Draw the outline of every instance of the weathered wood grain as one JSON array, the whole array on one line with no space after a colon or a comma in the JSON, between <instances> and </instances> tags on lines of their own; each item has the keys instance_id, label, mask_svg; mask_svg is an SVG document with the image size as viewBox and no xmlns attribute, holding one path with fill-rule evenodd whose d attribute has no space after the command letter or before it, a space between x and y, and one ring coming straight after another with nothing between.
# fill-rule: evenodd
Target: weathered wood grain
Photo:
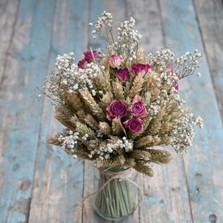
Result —
<instances>
[{"instance_id":1,"label":"weathered wood grain","mask_svg":"<svg viewBox=\"0 0 223 223\"><path fill-rule=\"evenodd\" d=\"M82 209L83 173L83 163L81 160L72 158L59 148L46 145L46 136L54 135L61 126L57 125L56 121L53 117L53 112L50 104L48 100L44 100L44 106L41 121L41 125L38 151L36 161L36 166L30 214L30 222L36 223L43 222L49 223L52 222L67 222L74 223L82 222ZM51 45L50 54L50 62L49 70L53 69L57 54L61 54L73 51L75 52L75 57L80 58L82 52L81 48L86 47L86 35L85 33L88 26L86 22L87 15L83 13L87 7L88 1L71 1L73 0L61 1L57 0L54 6L54 21L52 27Z\"/></svg>"},{"instance_id":2,"label":"weathered wood grain","mask_svg":"<svg viewBox=\"0 0 223 223\"><path fill-rule=\"evenodd\" d=\"M86 211L82 209L82 198L93 192L93 172L92 163L71 158L59 148L46 145L46 136L54 134L61 126L55 121L50 103L46 100L33 104L32 96L36 86L41 84L46 74L52 70L56 55L74 51L76 58L80 58L82 52L91 47L95 48L104 46L100 41L91 39L88 23L96 20L97 16L104 10L112 12L115 26L127 16L132 15L137 19L137 28L143 36L142 45L146 52L153 52L169 43L173 45L174 50L180 53L197 48L202 50L207 56L209 66L208 70L205 54L200 70L202 74L201 78L192 77L180 83L180 89L183 95L188 101L194 112L204 117L205 125L204 129L198 132L193 146L187 154L181 155L174 154L170 164L162 166L154 165L155 176L151 178L139 178L139 182L142 186L146 196L140 208L131 216L125 219L120 223L147 223L208 222L212 223L223 222L223 178L222 167L223 132L222 128L223 106L221 98L223 81L222 76L223 67L221 61L223 55L222 28L222 11L223 7L221 1L193 0L177 1L116 0L112 1L102 0L83 1L63 0L38 1L30 0L13 1L0 0L0 81L0 121L1 125L0 134L0 222L8 223L27 222L37 223L41 222L94 223L112 222L102 220L93 211L91 207L91 199L86 201ZM217 104L215 94L218 100Z\"/></svg>"},{"instance_id":3,"label":"weathered wood grain","mask_svg":"<svg viewBox=\"0 0 223 223\"><path fill-rule=\"evenodd\" d=\"M218 101L218 105L221 113L221 118L223 121L223 102L222 98L223 92L223 65L222 61L223 55L223 27L222 23L223 19L223 1L203 1L205 0L199 1L195 0L194 2L196 7L197 15L198 20L203 39L203 41L208 62L211 76L213 81L214 90Z\"/></svg>"},{"instance_id":4,"label":"weathered wood grain","mask_svg":"<svg viewBox=\"0 0 223 223\"><path fill-rule=\"evenodd\" d=\"M154 52L160 49L165 46L165 40L163 34L163 30L160 11L158 2L156 1L151 1L141 0L136 2L129 0L127 0L127 10L129 15L134 17L136 20L136 27L138 30L142 35L141 43L141 47L144 49L145 53Z\"/></svg>"},{"instance_id":5,"label":"weathered wood grain","mask_svg":"<svg viewBox=\"0 0 223 223\"><path fill-rule=\"evenodd\" d=\"M203 57L203 63L200 69L203 78L190 78L185 81L183 88L184 96L188 101L194 112L203 116L205 126L203 130L198 132L193 146L189 151L188 156L185 156L185 166L192 212L194 222L223 222L223 214L222 210L223 206L223 195L222 190L223 180L223 174L222 170L223 166L222 160L223 160L222 150L223 140L223 133L222 124L215 96L209 71L207 65L205 54ZM171 1L160 1L165 34L167 38L180 53L187 50L191 51L197 48L204 51L200 34L192 1L188 0L183 2L175 0ZM216 217L217 221L213 221L213 216Z\"/></svg>"},{"instance_id":6,"label":"weathered wood grain","mask_svg":"<svg viewBox=\"0 0 223 223\"><path fill-rule=\"evenodd\" d=\"M18 0L14 1L8 0L2 0L0 4L0 28L1 32L0 37L0 88L1 86L2 79L4 75L4 72L6 72L8 53L9 55L9 49L10 45L12 42L13 37L15 33L15 27L18 9L19 5L19 1Z\"/></svg>"},{"instance_id":7,"label":"weathered wood grain","mask_svg":"<svg viewBox=\"0 0 223 223\"><path fill-rule=\"evenodd\" d=\"M4 75L0 95L0 105L1 109L0 122L2 125L1 132L2 138L0 150L1 157L0 170L1 174L0 183L0 208L1 212L0 217L0 222L27 222L29 217L29 209L31 197L35 160L38 141L38 133L40 124L41 105L37 107L33 106L32 96L34 92L35 85L42 80L47 67L47 61L50 44L50 34L48 30L51 24L52 14L51 1L44 2L28 1L22 0L20 4L11 45L9 47L9 54L7 60L6 71ZM42 60L36 60L36 57L40 57Z\"/></svg>"},{"instance_id":8,"label":"weathered wood grain","mask_svg":"<svg viewBox=\"0 0 223 223\"><path fill-rule=\"evenodd\" d=\"M114 36L115 36L117 32L116 28L119 23L127 16L127 12L125 6L125 0L105 1L107 0L97 0L95 1L91 1L89 12L89 22L95 22L100 15L101 15L103 11L112 12L112 14L113 18L112 18L114 26L113 25ZM105 48L106 46L106 42L98 39L98 38L95 39L93 38L91 33L92 29L89 29L89 33L88 36L89 38L88 47L91 47L95 49L98 48Z\"/></svg>"},{"instance_id":9,"label":"weathered wood grain","mask_svg":"<svg viewBox=\"0 0 223 223\"><path fill-rule=\"evenodd\" d=\"M191 215L188 194L182 157L172 151L172 159L170 163L166 165L154 165L153 168L155 173L153 178L143 177L143 181L145 197L140 209L140 222L144 223L151 222L159 223L168 222L191 222ZM153 52L167 46L164 45L166 41L163 32L161 13L158 1L138 1L137 2L128 1L129 10L137 20L137 26L139 32L143 34L142 45L146 52Z\"/></svg>"}]
</instances>

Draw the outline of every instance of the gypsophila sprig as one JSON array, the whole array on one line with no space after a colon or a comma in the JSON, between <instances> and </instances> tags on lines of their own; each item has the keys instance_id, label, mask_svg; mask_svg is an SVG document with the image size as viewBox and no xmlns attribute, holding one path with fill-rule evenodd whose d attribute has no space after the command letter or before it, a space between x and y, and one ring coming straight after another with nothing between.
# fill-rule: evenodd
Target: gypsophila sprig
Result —
<instances>
[{"instance_id":1,"label":"gypsophila sprig","mask_svg":"<svg viewBox=\"0 0 223 223\"><path fill-rule=\"evenodd\" d=\"M135 23L135 19L131 17L125 21L123 21L118 29L117 28L118 32L117 41L115 45L115 50L116 48L117 52L121 52L122 54L126 54L125 56L131 60L134 59L136 59L136 54L140 40L142 36L139 34L137 30L134 30Z\"/></svg>"},{"instance_id":2,"label":"gypsophila sprig","mask_svg":"<svg viewBox=\"0 0 223 223\"><path fill-rule=\"evenodd\" d=\"M160 50L153 54L145 55L140 47L141 36L135 28L135 20L131 17L122 22L117 29L117 38L114 38L112 30L112 14L104 11L95 24L90 23L93 28L93 35L107 41L107 47L105 51L91 49L84 52L81 60L75 62L74 53L69 53L57 57L54 72L46 79L45 84L41 92L52 100L55 110L55 117L66 127L64 131L49 139L49 143L59 146L70 155L93 161L97 168L106 168L112 166L121 166L130 167L149 176L153 174L150 163L167 163L170 159L170 153L166 149L166 145L172 146L176 152L186 151L192 144L194 136L194 126L202 127L202 117L193 115L185 105L185 101L178 95L181 89L180 80L194 74L199 65L201 54L197 49L192 53L188 52L178 57L169 48ZM163 146L163 149L156 149L156 146Z\"/></svg>"},{"instance_id":3,"label":"gypsophila sprig","mask_svg":"<svg viewBox=\"0 0 223 223\"><path fill-rule=\"evenodd\" d=\"M100 17L99 16L98 20L95 25L95 29L92 32L94 38L96 38L98 36L103 39L110 43L113 42L112 25L112 14L108 12L104 11Z\"/></svg>"}]
</instances>

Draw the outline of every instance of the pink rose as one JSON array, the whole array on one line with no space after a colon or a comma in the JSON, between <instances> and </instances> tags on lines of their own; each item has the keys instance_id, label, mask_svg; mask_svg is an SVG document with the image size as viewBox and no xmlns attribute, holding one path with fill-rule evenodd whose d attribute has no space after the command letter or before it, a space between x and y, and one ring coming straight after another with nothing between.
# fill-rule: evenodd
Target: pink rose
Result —
<instances>
[{"instance_id":1,"label":"pink rose","mask_svg":"<svg viewBox=\"0 0 223 223\"><path fill-rule=\"evenodd\" d=\"M143 121L139 118L136 118L134 117L127 120L128 121L123 122L124 126L134 132L138 132L142 129L142 125Z\"/></svg>"},{"instance_id":2,"label":"pink rose","mask_svg":"<svg viewBox=\"0 0 223 223\"><path fill-rule=\"evenodd\" d=\"M93 51L89 50L89 51L84 52L84 60L88 61L86 62L90 62L94 59L97 59L98 57L98 52L94 50Z\"/></svg>"},{"instance_id":3,"label":"pink rose","mask_svg":"<svg viewBox=\"0 0 223 223\"><path fill-rule=\"evenodd\" d=\"M110 66L113 68L120 66L123 61L123 59L121 55L114 54L112 55L107 57L107 60Z\"/></svg>"},{"instance_id":4,"label":"pink rose","mask_svg":"<svg viewBox=\"0 0 223 223\"><path fill-rule=\"evenodd\" d=\"M83 60L80 60L78 63L78 67L83 69L86 68L87 64L87 60L86 62L83 58Z\"/></svg>"},{"instance_id":5,"label":"pink rose","mask_svg":"<svg viewBox=\"0 0 223 223\"><path fill-rule=\"evenodd\" d=\"M113 100L106 109L107 113L107 117L110 121L111 120L117 117L118 118L120 118L126 116L128 112L128 110L124 102L120 100Z\"/></svg>"},{"instance_id":6,"label":"pink rose","mask_svg":"<svg viewBox=\"0 0 223 223\"><path fill-rule=\"evenodd\" d=\"M135 74L136 75L140 74L138 73L144 73L145 75L148 71L150 67L150 65L148 64L144 64L138 63L136 64L132 64L131 67L133 71Z\"/></svg>"},{"instance_id":7,"label":"pink rose","mask_svg":"<svg viewBox=\"0 0 223 223\"><path fill-rule=\"evenodd\" d=\"M129 79L130 75L130 74L127 68L122 68L124 69L118 69L114 72L116 72L116 74L120 80L124 80L125 81Z\"/></svg>"},{"instance_id":8,"label":"pink rose","mask_svg":"<svg viewBox=\"0 0 223 223\"><path fill-rule=\"evenodd\" d=\"M148 113L145 106L142 101L141 97L138 95L136 95L133 100L132 105L131 103L130 109L131 113L136 117L144 117L148 115Z\"/></svg>"}]
</instances>

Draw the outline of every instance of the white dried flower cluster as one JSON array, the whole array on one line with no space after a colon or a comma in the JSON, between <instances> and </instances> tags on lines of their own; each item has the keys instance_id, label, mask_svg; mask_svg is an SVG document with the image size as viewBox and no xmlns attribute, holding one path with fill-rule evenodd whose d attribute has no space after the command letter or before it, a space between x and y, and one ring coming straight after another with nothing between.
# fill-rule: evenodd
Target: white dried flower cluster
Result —
<instances>
[{"instance_id":1,"label":"white dried flower cluster","mask_svg":"<svg viewBox=\"0 0 223 223\"><path fill-rule=\"evenodd\" d=\"M119 25L121 26L117 28L118 31L117 42L115 45L115 49L116 47L117 51L124 53L122 54L127 53L127 55L132 56L136 50L136 49L138 46L142 36L139 34L137 30L134 30L135 23L135 19L131 17L130 18L124 21Z\"/></svg>"},{"instance_id":2,"label":"white dried flower cluster","mask_svg":"<svg viewBox=\"0 0 223 223\"><path fill-rule=\"evenodd\" d=\"M70 73L67 71L70 71L72 66L74 63L74 53L72 52L68 54L65 54L62 56L59 55L57 56L55 65L57 69L53 74L46 79L44 83L43 90L40 90L42 93L52 99L52 103L55 104L61 100L58 100L58 96L60 89L61 84L67 85L68 84L74 88L76 88L77 87L75 83L71 81L72 82L68 82L72 79L69 77L71 77Z\"/></svg>"},{"instance_id":3,"label":"white dried flower cluster","mask_svg":"<svg viewBox=\"0 0 223 223\"><path fill-rule=\"evenodd\" d=\"M74 62L74 54L75 53L71 52L68 54L64 54L63 56L59 55L57 56L55 65L56 67L59 71L60 72L68 71L66 70L69 69Z\"/></svg>"},{"instance_id":4,"label":"white dried flower cluster","mask_svg":"<svg viewBox=\"0 0 223 223\"><path fill-rule=\"evenodd\" d=\"M85 69L79 69L79 73L78 77L75 78L76 81L82 80L82 82L81 87L83 88L87 86L89 89L92 95L95 96L97 92L97 89L94 88L92 81L92 79L96 77L101 75L101 70L98 64L92 62L87 64ZM100 89L98 93L101 94Z\"/></svg>"},{"instance_id":5,"label":"white dried flower cluster","mask_svg":"<svg viewBox=\"0 0 223 223\"><path fill-rule=\"evenodd\" d=\"M124 138L118 140L114 143L107 143L106 146L100 146L99 149L92 150L89 155L90 158L94 157L95 155L99 158L96 159L103 160L108 159L113 155L117 153L116 150L119 149L125 149L126 152L129 152L133 150L133 142L129 140L125 137L122 137Z\"/></svg>"},{"instance_id":6,"label":"white dried flower cluster","mask_svg":"<svg viewBox=\"0 0 223 223\"><path fill-rule=\"evenodd\" d=\"M58 139L62 144L62 146L60 146L64 149L68 149L71 153L74 153L75 149L76 144L77 145L79 138L79 132L74 132L71 130L67 132L69 133L68 134L64 136L65 135L59 135Z\"/></svg>"},{"instance_id":7,"label":"white dried flower cluster","mask_svg":"<svg viewBox=\"0 0 223 223\"><path fill-rule=\"evenodd\" d=\"M121 145L122 146L120 147L125 149L125 152L129 152L133 151L133 142L130 140L129 140L125 137L122 138L123 141Z\"/></svg>"},{"instance_id":8,"label":"white dried flower cluster","mask_svg":"<svg viewBox=\"0 0 223 223\"><path fill-rule=\"evenodd\" d=\"M70 91L74 91L78 89L78 85L74 80L72 77L74 73L78 73L78 68L76 64L73 62L75 61L73 52L70 52L72 53L57 56L55 65L57 69L53 75L51 75L47 80L46 78L45 84L47 87L44 86L43 89L44 94L48 96L55 102L57 101L58 95L59 94L61 85L67 86Z\"/></svg>"},{"instance_id":9,"label":"white dried flower cluster","mask_svg":"<svg viewBox=\"0 0 223 223\"><path fill-rule=\"evenodd\" d=\"M174 103L178 104L177 105L177 107L180 111L181 110L183 109L183 105L187 102L185 100L180 98L179 94L175 94L177 93L173 94L172 96L174 99Z\"/></svg>"},{"instance_id":10,"label":"white dried flower cluster","mask_svg":"<svg viewBox=\"0 0 223 223\"><path fill-rule=\"evenodd\" d=\"M119 147L115 144L108 143L106 146L100 146L99 149L92 150L88 156L91 158L93 158L95 156L99 157L97 159L101 160L108 159L110 158L113 153L114 155L114 150L112 150Z\"/></svg>"},{"instance_id":11,"label":"white dried flower cluster","mask_svg":"<svg viewBox=\"0 0 223 223\"><path fill-rule=\"evenodd\" d=\"M199 60L202 55L197 49L193 53L189 52L189 51L179 57L176 57L174 53L169 49L163 49L158 51L157 51L155 55L149 54L148 57L151 65L157 64L159 67L160 71L165 71L169 66L173 69L174 73L179 74L178 78L181 79L186 77L192 75L197 68L198 68ZM198 72L197 76L201 76L200 72L199 74Z\"/></svg>"},{"instance_id":12,"label":"white dried flower cluster","mask_svg":"<svg viewBox=\"0 0 223 223\"><path fill-rule=\"evenodd\" d=\"M77 149L77 144L88 140L89 135L87 134L80 136L80 133L76 131L68 130L67 128L66 134L61 134L57 137L59 142L61 142L61 148L67 151L75 158L78 156L75 153L76 147Z\"/></svg>"},{"instance_id":13,"label":"white dried flower cluster","mask_svg":"<svg viewBox=\"0 0 223 223\"><path fill-rule=\"evenodd\" d=\"M198 61L202 55L198 50L195 50L194 53L187 52L181 56L176 59L175 63L177 67L177 72L180 73L181 76L179 77L183 78L188 76L194 73L194 72L199 66L199 61Z\"/></svg>"},{"instance_id":14,"label":"white dried flower cluster","mask_svg":"<svg viewBox=\"0 0 223 223\"><path fill-rule=\"evenodd\" d=\"M96 38L96 35L98 35L102 37L104 36L103 29L107 29L111 30L112 26L112 14L108 12L104 11L100 17L98 17L98 19L95 25L95 29L92 32L94 38Z\"/></svg>"},{"instance_id":15,"label":"white dried flower cluster","mask_svg":"<svg viewBox=\"0 0 223 223\"><path fill-rule=\"evenodd\" d=\"M174 86L172 85L179 80L178 74L172 71L169 71L167 70L163 72L160 74L160 77L162 81L163 82L168 85L170 86Z\"/></svg>"},{"instance_id":16,"label":"white dried flower cluster","mask_svg":"<svg viewBox=\"0 0 223 223\"><path fill-rule=\"evenodd\" d=\"M189 115L191 115L191 119L192 123L196 125L200 128L203 128L203 120L200 116L196 116L192 114Z\"/></svg>"},{"instance_id":17,"label":"white dried flower cluster","mask_svg":"<svg viewBox=\"0 0 223 223\"><path fill-rule=\"evenodd\" d=\"M82 137L81 139L84 141L88 141L87 140L89 136L87 133L83 136Z\"/></svg>"},{"instance_id":18,"label":"white dried flower cluster","mask_svg":"<svg viewBox=\"0 0 223 223\"><path fill-rule=\"evenodd\" d=\"M149 113L151 117L157 115L159 111L160 107L160 106L158 102L160 101L154 101L156 102L152 102L150 105L148 109L148 113Z\"/></svg>"},{"instance_id":19,"label":"white dried flower cluster","mask_svg":"<svg viewBox=\"0 0 223 223\"><path fill-rule=\"evenodd\" d=\"M171 64L176 60L175 55L171 50L167 48L168 49L164 49L156 51L156 53L154 56L151 52L148 56L149 60L151 65L158 64L159 66L160 67L166 69L166 67L170 64Z\"/></svg>"},{"instance_id":20,"label":"white dried flower cluster","mask_svg":"<svg viewBox=\"0 0 223 223\"><path fill-rule=\"evenodd\" d=\"M76 92L77 91L86 87L88 87L92 95L95 96L97 92L93 85L92 80L95 76L101 75L101 70L98 64L93 62L86 64L86 68L84 69L80 69L77 64L74 63L74 55L71 51L71 53L60 56L57 57L56 62L57 72L55 73L47 79L45 84L49 86L45 87L44 85L43 90L44 94L48 96L56 102L59 94L61 85L65 86L70 93Z\"/></svg>"},{"instance_id":21,"label":"white dried flower cluster","mask_svg":"<svg viewBox=\"0 0 223 223\"><path fill-rule=\"evenodd\" d=\"M194 130L192 125L195 124L202 128L203 124L201 117L196 117L192 114L186 114L178 120L173 128L173 130L171 134L170 143L170 145L174 148L176 152L181 152L186 151L186 149L192 145L193 139L195 135Z\"/></svg>"},{"instance_id":22,"label":"white dried flower cluster","mask_svg":"<svg viewBox=\"0 0 223 223\"><path fill-rule=\"evenodd\" d=\"M57 81L58 83L59 81L59 86L62 85L66 86L69 90L71 92L72 92L76 91L79 87L79 83L75 81L76 78L74 77L80 76L79 74L79 70L78 66L74 63L75 59L72 57L70 57L74 55L73 54L72 52L68 54L65 54L62 56L59 55L56 60L56 66L58 70L58 73L56 73Z\"/></svg>"}]
</instances>

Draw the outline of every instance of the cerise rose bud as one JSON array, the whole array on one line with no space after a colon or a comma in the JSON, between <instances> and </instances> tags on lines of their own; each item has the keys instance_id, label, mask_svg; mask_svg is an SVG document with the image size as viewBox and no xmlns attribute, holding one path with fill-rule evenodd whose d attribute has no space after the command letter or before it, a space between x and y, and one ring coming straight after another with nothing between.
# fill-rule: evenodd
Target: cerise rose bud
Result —
<instances>
[{"instance_id":1,"label":"cerise rose bud","mask_svg":"<svg viewBox=\"0 0 223 223\"><path fill-rule=\"evenodd\" d=\"M126 120L128 121L123 122L124 126L134 132L138 132L142 129L142 125L143 121L139 118L134 118L136 117Z\"/></svg>"},{"instance_id":2,"label":"cerise rose bud","mask_svg":"<svg viewBox=\"0 0 223 223\"><path fill-rule=\"evenodd\" d=\"M107 113L107 117L110 121L111 120L115 118L120 118L126 116L128 112L128 110L124 102L120 100L113 100L106 109Z\"/></svg>"},{"instance_id":3,"label":"cerise rose bud","mask_svg":"<svg viewBox=\"0 0 223 223\"><path fill-rule=\"evenodd\" d=\"M120 80L124 80L125 81L129 79L130 75L130 74L127 68L122 68L124 69L118 69L114 72L116 72L116 74Z\"/></svg>"},{"instance_id":4,"label":"cerise rose bud","mask_svg":"<svg viewBox=\"0 0 223 223\"><path fill-rule=\"evenodd\" d=\"M87 62L91 62L93 59L97 59L98 57L98 52L94 50L93 51L89 50L89 51L84 52L84 58Z\"/></svg>"},{"instance_id":5,"label":"cerise rose bud","mask_svg":"<svg viewBox=\"0 0 223 223\"><path fill-rule=\"evenodd\" d=\"M132 64L131 67L135 75L138 75L140 73L144 73L145 74L149 71L150 65L148 64L144 64L139 63L135 64Z\"/></svg>"},{"instance_id":6,"label":"cerise rose bud","mask_svg":"<svg viewBox=\"0 0 223 223\"><path fill-rule=\"evenodd\" d=\"M83 69L86 68L87 64L87 60L86 62L83 58L83 60L80 60L78 63L78 67Z\"/></svg>"},{"instance_id":7,"label":"cerise rose bud","mask_svg":"<svg viewBox=\"0 0 223 223\"><path fill-rule=\"evenodd\" d=\"M133 100L132 105L131 103L130 109L131 113L136 117L144 117L148 115L147 109L146 108L142 101L141 97L138 95L136 95Z\"/></svg>"},{"instance_id":8,"label":"cerise rose bud","mask_svg":"<svg viewBox=\"0 0 223 223\"><path fill-rule=\"evenodd\" d=\"M110 67L115 68L115 67L119 67L123 61L123 60L122 56L117 54L113 54L113 55L107 57L108 65L109 63Z\"/></svg>"}]
</instances>

